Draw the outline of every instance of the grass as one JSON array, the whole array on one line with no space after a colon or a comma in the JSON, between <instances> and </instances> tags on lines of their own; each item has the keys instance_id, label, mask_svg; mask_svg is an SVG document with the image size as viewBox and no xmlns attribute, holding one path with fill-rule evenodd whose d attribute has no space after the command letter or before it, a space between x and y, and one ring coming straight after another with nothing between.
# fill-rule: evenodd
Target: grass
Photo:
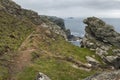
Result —
<instances>
[{"instance_id":1,"label":"grass","mask_svg":"<svg viewBox=\"0 0 120 80\"><path fill-rule=\"evenodd\" d=\"M10 58L11 57L7 54L14 54L10 52L18 51L17 50L20 46L21 44L32 31L34 31L34 29L35 25L30 22L27 18L20 19L3 11L0 11L0 58L4 59L7 62L5 62L1 60L0 61L0 80L7 80L8 75L9 77L8 73L8 69L7 67L9 66L3 66L8 64L7 60L8 62Z\"/></svg>"},{"instance_id":2,"label":"grass","mask_svg":"<svg viewBox=\"0 0 120 80\"><path fill-rule=\"evenodd\" d=\"M18 74L17 79L18 80L34 80L38 72L42 72L48 76L53 80L80 80L87 77L87 76L91 76L90 75L95 73L95 71L87 72L83 70L76 69L72 67L71 68L71 64L65 61L53 59L51 58L49 59L45 58L47 59L43 58L42 58L37 60L36 60L34 64L33 64L29 67L26 68L23 72Z\"/></svg>"},{"instance_id":3,"label":"grass","mask_svg":"<svg viewBox=\"0 0 120 80\"><path fill-rule=\"evenodd\" d=\"M77 69L72 66L73 64L73 63L63 60L54 58L52 57L53 55L67 57L73 57L75 60L80 61L84 63L86 63L87 62L85 58L85 56L90 56L95 55L97 60L100 60L100 58L94 54L94 51L90 51L90 50L86 48L82 48L75 46L68 42L63 39L62 37L55 34L52 35L57 37L56 38L55 40L48 37L47 36L45 40L42 40L37 43L39 47L38 50L32 53L31 53L33 57L31 65L25 68L22 72L18 73L16 77L17 79L18 80L34 80L38 72L41 72L47 75L53 80L80 80L85 78L97 72L93 70L89 72L84 70ZM30 42L31 44L35 42L33 40L32 43ZM44 36L45 38L45 35Z\"/></svg>"},{"instance_id":4,"label":"grass","mask_svg":"<svg viewBox=\"0 0 120 80\"><path fill-rule=\"evenodd\" d=\"M28 19L24 20L25 19L21 20L17 18L2 11L0 13L0 54L4 54L5 52L17 50L18 48L27 36L33 31L33 27L34 25L27 20Z\"/></svg>"},{"instance_id":5,"label":"grass","mask_svg":"<svg viewBox=\"0 0 120 80\"><path fill-rule=\"evenodd\" d=\"M86 77L95 73L97 71L93 71L93 70L89 72L72 67L73 64L70 62L64 60L56 59L50 56L56 56L71 57L76 60L85 63L87 62L85 58L86 56L90 56L95 55L97 60L100 60L99 57L94 54L96 52L90 50L86 48L82 48L75 46L70 43L66 41L59 35L51 31L51 34L47 33L44 32L46 32L45 29L39 29L41 30L35 33L35 31L33 35L28 41L28 44L25 45L26 49L29 47L31 48L35 47L36 51L30 55L33 57L31 61L31 65L29 65L24 69L18 73L13 76L17 78L17 80L34 80L36 76L39 71L44 73L49 76L52 80L80 80ZM12 51L17 53L17 49L19 48L21 44L27 37L27 36L31 34L34 30L35 25L31 23L31 21L30 20L26 18L20 19L16 17L1 11L0 14L0 55L4 55L4 53L7 53ZM6 78L9 76L6 68L3 68L3 66L0 66L0 80L7 80ZM8 60L11 59L10 56L6 56L4 59ZM48 22L47 25L49 24ZM35 36L38 35L40 36ZM13 54L12 52L11 54ZM1 60L0 62L1 64ZM6 64L5 62L4 64ZM35 34L37 35L34 35ZM46 52L48 53L45 53Z\"/></svg>"}]
</instances>

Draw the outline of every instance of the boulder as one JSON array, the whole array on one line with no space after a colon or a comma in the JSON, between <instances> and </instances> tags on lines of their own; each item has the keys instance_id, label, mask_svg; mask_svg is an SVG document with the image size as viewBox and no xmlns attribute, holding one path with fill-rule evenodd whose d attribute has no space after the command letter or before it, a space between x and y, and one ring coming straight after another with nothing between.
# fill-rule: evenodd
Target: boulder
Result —
<instances>
[{"instance_id":1,"label":"boulder","mask_svg":"<svg viewBox=\"0 0 120 80\"><path fill-rule=\"evenodd\" d=\"M103 55L107 55L108 54L107 51L100 48L97 48L96 50L96 54L100 56L101 58Z\"/></svg>"},{"instance_id":2,"label":"boulder","mask_svg":"<svg viewBox=\"0 0 120 80\"><path fill-rule=\"evenodd\" d=\"M86 56L86 61L87 59L88 63L92 65L92 67L97 67L99 65L99 61L98 61L95 59L89 56Z\"/></svg>"},{"instance_id":3,"label":"boulder","mask_svg":"<svg viewBox=\"0 0 120 80\"><path fill-rule=\"evenodd\" d=\"M36 80L51 80L48 76L40 72L39 72L36 78Z\"/></svg>"},{"instance_id":4,"label":"boulder","mask_svg":"<svg viewBox=\"0 0 120 80\"><path fill-rule=\"evenodd\" d=\"M120 71L119 70L117 71L105 72L96 74L85 79L83 80L120 80Z\"/></svg>"}]
</instances>

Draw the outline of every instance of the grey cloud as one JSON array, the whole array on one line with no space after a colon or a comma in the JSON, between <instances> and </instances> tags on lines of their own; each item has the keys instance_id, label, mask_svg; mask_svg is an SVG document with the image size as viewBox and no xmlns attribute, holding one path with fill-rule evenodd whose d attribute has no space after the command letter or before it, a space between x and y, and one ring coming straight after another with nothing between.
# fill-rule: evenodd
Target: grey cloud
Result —
<instances>
[{"instance_id":1,"label":"grey cloud","mask_svg":"<svg viewBox=\"0 0 120 80\"><path fill-rule=\"evenodd\" d=\"M27 0L22 2L21 3L25 6L32 7L40 9L60 9L64 8L79 7L89 8L96 9L120 9L120 1L114 0L46 0L42 1L42 0L41 1L37 0L35 0L35 2L30 4L29 5L30 1L30 0L29 1ZM17 1L19 0L14 0ZM31 1L33 2L33 0Z\"/></svg>"},{"instance_id":2,"label":"grey cloud","mask_svg":"<svg viewBox=\"0 0 120 80\"><path fill-rule=\"evenodd\" d=\"M120 15L120 0L13 0L15 1L21 5L25 8L32 9L39 12L40 13L51 15L53 15L53 14L57 16L66 16L68 15L71 16L69 15L74 16L88 16L86 15L90 16L94 15L99 16L106 16L112 14L113 14L112 16L116 15L114 14Z\"/></svg>"}]
</instances>

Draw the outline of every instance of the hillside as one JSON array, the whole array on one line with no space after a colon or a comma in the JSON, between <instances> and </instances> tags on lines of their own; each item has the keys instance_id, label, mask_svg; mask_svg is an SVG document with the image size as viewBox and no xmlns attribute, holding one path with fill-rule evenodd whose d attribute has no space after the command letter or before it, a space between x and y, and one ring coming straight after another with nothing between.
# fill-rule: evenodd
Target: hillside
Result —
<instances>
[{"instance_id":1,"label":"hillside","mask_svg":"<svg viewBox=\"0 0 120 80\"><path fill-rule=\"evenodd\" d=\"M110 79L112 76L112 79L116 79L120 78L115 76L119 76L119 71L115 72L120 68L120 60L119 56L120 50L120 34L115 31L113 27L113 26L107 24L103 21L95 17L90 17L84 20L84 23L87 25L85 29L86 32L84 38L83 38L81 43L81 47L79 47L75 46L68 42L67 36L68 37L71 31L67 30L66 30L63 19L57 17L41 15L31 10L24 9L20 6L11 0L0 0L0 80L38 80L37 77L41 78L43 78L39 80L94 80L92 79L101 80L105 80L106 78Z\"/></svg>"},{"instance_id":2,"label":"hillside","mask_svg":"<svg viewBox=\"0 0 120 80\"><path fill-rule=\"evenodd\" d=\"M77 47L66 41L66 36L65 29L63 28L52 20L47 19L50 17L42 17L35 12L30 10L23 9L18 5L12 1L10 0L0 0L0 80L34 80L39 71L45 74L53 80L79 80L84 78L96 72L95 70L89 69L91 68L87 65L86 56L90 56L94 55L94 51L90 51L89 49L85 48L81 48ZM95 59L99 60L99 57Z\"/></svg>"}]
</instances>

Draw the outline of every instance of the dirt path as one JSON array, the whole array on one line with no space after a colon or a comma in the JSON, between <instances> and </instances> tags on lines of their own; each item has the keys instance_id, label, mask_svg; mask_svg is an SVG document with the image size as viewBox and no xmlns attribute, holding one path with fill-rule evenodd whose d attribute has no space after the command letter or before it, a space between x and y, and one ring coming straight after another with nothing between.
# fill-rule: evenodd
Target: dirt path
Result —
<instances>
[{"instance_id":1,"label":"dirt path","mask_svg":"<svg viewBox=\"0 0 120 80\"><path fill-rule=\"evenodd\" d=\"M14 64L11 66L12 67L11 73L12 75L10 80L16 80L14 76L16 75L16 73L17 73L23 70L26 66L30 65L31 62L31 59L32 59L31 53L36 50L34 48L31 48L31 47L27 47L27 49L24 49L24 47L26 47L29 42L30 37L33 35L33 32L23 42L19 48L17 52L17 56L16 57L15 56L13 60L14 60ZM24 50L23 50L24 49Z\"/></svg>"}]
</instances>

